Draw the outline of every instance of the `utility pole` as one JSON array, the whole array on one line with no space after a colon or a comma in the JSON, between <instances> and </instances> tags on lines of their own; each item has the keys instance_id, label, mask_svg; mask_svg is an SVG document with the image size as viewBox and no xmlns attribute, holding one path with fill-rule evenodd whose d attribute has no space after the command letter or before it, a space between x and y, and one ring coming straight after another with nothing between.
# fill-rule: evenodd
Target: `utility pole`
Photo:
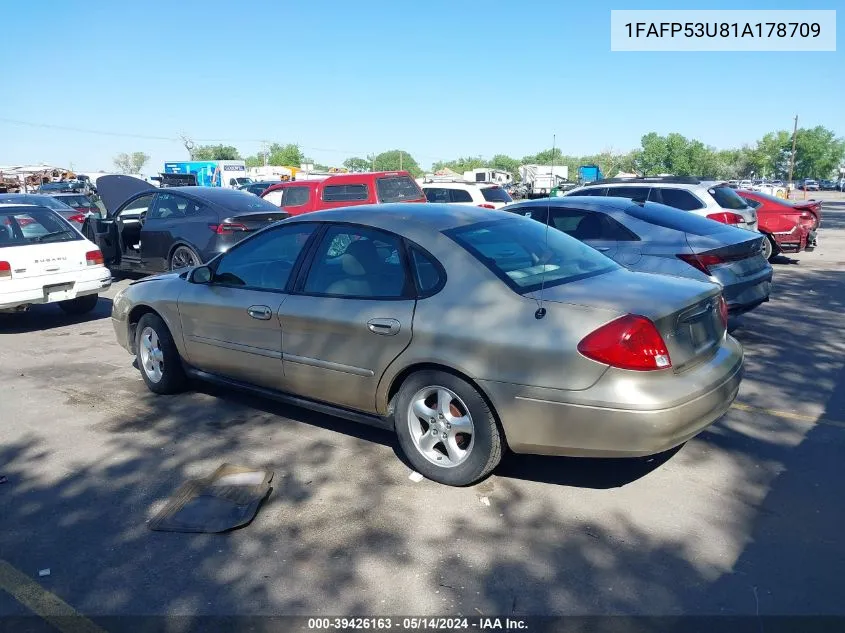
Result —
<instances>
[{"instance_id":1,"label":"utility pole","mask_svg":"<svg viewBox=\"0 0 845 633\"><path fill-rule=\"evenodd\" d=\"M399 168L400 172L402 170L403 162L403 153L400 149L399 164Z\"/></svg>"},{"instance_id":2,"label":"utility pole","mask_svg":"<svg viewBox=\"0 0 845 633\"><path fill-rule=\"evenodd\" d=\"M371 154L371 162L372 160L371 172L375 172L375 153Z\"/></svg>"},{"instance_id":3,"label":"utility pole","mask_svg":"<svg viewBox=\"0 0 845 633\"><path fill-rule=\"evenodd\" d=\"M263 163L266 168L268 164L268 145L267 141L263 141L262 144Z\"/></svg>"},{"instance_id":4,"label":"utility pole","mask_svg":"<svg viewBox=\"0 0 845 633\"><path fill-rule=\"evenodd\" d=\"M798 117L797 114L794 118L794 126L792 142L792 147L788 179L787 188L792 181L794 168L796 148L797 126Z\"/></svg>"}]
</instances>

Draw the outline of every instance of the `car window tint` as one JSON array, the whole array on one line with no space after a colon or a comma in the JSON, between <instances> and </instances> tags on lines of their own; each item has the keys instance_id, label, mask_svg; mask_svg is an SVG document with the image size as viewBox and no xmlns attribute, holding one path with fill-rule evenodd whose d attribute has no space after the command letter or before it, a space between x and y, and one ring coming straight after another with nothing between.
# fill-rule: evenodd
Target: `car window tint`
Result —
<instances>
[{"instance_id":1,"label":"car window tint","mask_svg":"<svg viewBox=\"0 0 845 633\"><path fill-rule=\"evenodd\" d=\"M376 179L376 185L379 202L399 202L407 200L422 200L423 196L420 189L414 180L408 176L393 176Z\"/></svg>"},{"instance_id":2,"label":"car window tint","mask_svg":"<svg viewBox=\"0 0 845 633\"><path fill-rule=\"evenodd\" d=\"M592 240L615 241L634 241L639 239L636 235L613 218L604 213L577 209L552 209L552 226L581 241Z\"/></svg>"},{"instance_id":3,"label":"car window tint","mask_svg":"<svg viewBox=\"0 0 845 633\"><path fill-rule=\"evenodd\" d=\"M137 217L147 212L153 200L155 194L146 194L134 200L128 204L121 210L119 214L121 218L128 218Z\"/></svg>"},{"instance_id":4,"label":"car window tint","mask_svg":"<svg viewBox=\"0 0 845 633\"><path fill-rule=\"evenodd\" d=\"M472 196L468 191L459 189L451 189L450 192L450 201L453 203L459 203L472 202Z\"/></svg>"},{"instance_id":5,"label":"car window tint","mask_svg":"<svg viewBox=\"0 0 845 633\"><path fill-rule=\"evenodd\" d=\"M748 198L744 198L746 204L754 209L756 209L762 206L762 202Z\"/></svg>"},{"instance_id":6,"label":"car window tint","mask_svg":"<svg viewBox=\"0 0 845 633\"><path fill-rule=\"evenodd\" d=\"M425 294L433 290L440 284L441 278L440 270L432 259L418 248L412 246L411 251L414 273L417 285L420 293Z\"/></svg>"},{"instance_id":7,"label":"car window tint","mask_svg":"<svg viewBox=\"0 0 845 633\"><path fill-rule=\"evenodd\" d=\"M305 205L309 200L309 188L306 186L293 186L284 189L284 194L282 198L282 206L288 207Z\"/></svg>"},{"instance_id":8,"label":"car window tint","mask_svg":"<svg viewBox=\"0 0 845 633\"><path fill-rule=\"evenodd\" d=\"M169 193L160 193L157 197L154 205L147 215L147 220L156 219L168 220L175 219L184 219L203 216L205 210L203 205L185 197Z\"/></svg>"},{"instance_id":9,"label":"car window tint","mask_svg":"<svg viewBox=\"0 0 845 633\"><path fill-rule=\"evenodd\" d=\"M682 189L672 188L652 188L648 200L657 202L679 209L688 211L701 209L706 206L690 192Z\"/></svg>"},{"instance_id":10,"label":"car window tint","mask_svg":"<svg viewBox=\"0 0 845 633\"><path fill-rule=\"evenodd\" d=\"M214 282L219 284L280 291L284 290L294 265L310 235L314 232L316 225L308 223L276 228L263 232L251 239L246 240L221 257L215 269Z\"/></svg>"},{"instance_id":11,"label":"car window tint","mask_svg":"<svg viewBox=\"0 0 845 633\"><path fill-rule=\"evenodd\" d=\"M335 202L350 201L358 201L367 200L368 196L368 189L366 184L351 184L347 185L330 185L325 187L323 193L323 200Z\"/></svg>"},{"instance_id":12,"label":"car window tint","mask_svg":"<svg viewBox=\"0 0 845 633\"><path fill-rule=\"evenodd\" d=\"M282 206L283 194L284 190L278 189L266 193L266 194L261 197L266 201L280 207Z\"/></svg>"},{"instance_id":13,"label":"car window tint","mask_svg":"<svg viewBox=\"0 0 845 633\"><path fill-rule=\"evenodd\" d=\"M361 227L334 226L327 231L318 247L304 285L304 292L313 294L362 298L398 298L404 296L406 284L405 270L400 254L400 241L398 237L383 232Z\"/></svg>"},{"instance_id":14,"label":"car window tint","mask_svg":"<svg viewBox=\"0 0 845 633\"><path fill-rule=\"evenodd\" d=\"M425 194L428 202L435 203L447 203L451 202L450 194L448 189L440 188L425 188Z\"/></svg>"},{"instance_id":15,"label":"car window tint","mask_svg":"<svg viewBox=\"0 0 845 633\"><path fill-rule=\"evenodd\" d=\"M623 186L621 187L609 187L606 195L612 197L617 197L635 199L647 199L650 187Z\"/></svg>"},{"instance_id":16,"label":"car window tint","mask_svg":"<svg viewBox=\"0 0 845 633\"><path fill-rule=\"evenodd\" d=\"M576 191L575 191L567 195L576 196L601 196L606 195L607 188L601 187L592 187Z\"/></svg>"},{"instance_id":17,"label":"car window tint","mask_svg":"<svg viewBox=\"0 0 845 633\"><path fill-rule=\"evenodd\" d=\"M492 187L481 188L481 192L486 202L500 202L509 203L513 201L509 194L501 187L496 186Z\"/></svg>"},{"instance_id":18,"label":"car window tint","mask_svg":"<svg viewBox=\"0 0 845 633\"><path fill-rule=\"evenodd\" d=\"M84 238L54 212L42 207L9 207L0 209L0 248L6 247L80 240Z\"/></svg>"},{"instance_id":19,"label":"car window tint","mask_svg":"<svg viewBox=\"0 0 845 633\"><path fill-rule=\"evenodd\" d=\"M747 208L745 201L732 189L727 186L716 186L708 189L708 192L712 195L716 202L721 208L735 210L742 210Z\"/></svg>"},{"instance_id":20,"label":"car window tint","mask_svg":"<svg viewBox=\"0 0 845 633\"><path fill-rule=\"evenodd\" d=\"M510 218L478 223L443 232L463 247L515 291L522 293L538 290L542 285L552 286L605 273L620 268L613 261L590 247L560 231L548 231L545 224L517 216Z\"/></svg>"}]
</instances>

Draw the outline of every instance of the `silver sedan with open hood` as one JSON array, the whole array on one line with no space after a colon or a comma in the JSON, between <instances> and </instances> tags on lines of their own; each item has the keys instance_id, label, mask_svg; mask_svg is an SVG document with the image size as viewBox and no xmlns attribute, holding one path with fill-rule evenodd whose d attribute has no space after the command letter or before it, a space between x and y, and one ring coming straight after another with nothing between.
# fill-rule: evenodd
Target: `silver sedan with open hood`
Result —
<instances>
[{"instance_id":1,"label":"silver sedan with open hood","mask_svg":"<svg viewBox=\"0 0 845 633\"><path fill-rule=\"evenodd\" d=\"M236 386L307 407L394 430L409 461L426 477L446 484L467 485L484 477L498 464L505 448L522 453L586 456L644 456L681 445L722 415L734 400L742 378L742 347L726 332L727 308L717 284L628 270L570 236L515 214L451 205L387 204L336 209L289 218L251 235L204 266L140 280L116 295L112 314L117 340L137 358L143 379L154 393L174 393L186 387L188 376Z\"/></svg>"}]
</instances>

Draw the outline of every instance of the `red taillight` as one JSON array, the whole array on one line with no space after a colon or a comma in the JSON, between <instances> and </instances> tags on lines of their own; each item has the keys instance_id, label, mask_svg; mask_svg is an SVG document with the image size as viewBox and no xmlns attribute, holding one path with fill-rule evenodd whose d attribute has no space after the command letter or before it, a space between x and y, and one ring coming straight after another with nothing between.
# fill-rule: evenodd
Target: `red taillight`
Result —
<instances>
[{"instance_id":1,"label":"red taillight","mask_svg":"<svg viewBox=\"0 0 845 633\"><path fill-rule=\"evenodd\" d=\"M728 320L729 316L728 311L728 306L726 301L723 295L720 295L718 303L719 315L722 322L726 330L728 326Z\"/></svg>"},{"instance_id":2,"label":"red taillight","mask_svg":"<svg viewBox=\"0 0 845 633\"><path fill-rule=\"evenodd\" d=\"M76 214L69 217L68 220L74 222L81 223L79 224L84 223L85 217L87 217L83 214Z\"/></svg>"},{"instance_id":3,"label":"red taillight","mask_svg":"<svg viewBox=\"0 0 845 633\"><path fill-rule=\"evenodd\" d=\"M4 279L11 278L12 274L11 267L10 263L6 261L0 261L0 280Z\"/></svg>"},{"instance_id":4,"label":"red taillight","mask_svg":"<svg viewBox=\"0 0 845 633\"><path fill-rule=\"evenodd\" d=\"M585 337L578 345L577 350L588 358L617 368L644 371L671 368L671 360L664 341L651 320L642 316L629 314L619 318L601 327Z\"/></svg>"},{"instance_id":5,"label":"red taillight","mask_svg":"<svg viewBox=\"0 0 845 633\"><path fill-rule=\"evenodd\" d=\"M236 232L248 231L248 229L245 225L238 223L223 223L218 225L214 224L208 227L218 235L229 234Z\"/></svg>"},{"instance_id":6,"label":"red taillight","mask_svg":"<svg viewBox=\"0 0 845 633\"><path fill-rule=\"evenodd\" d=\"M479 204L476 206L483 208L489 209L493 209L497 208L493 205L491 204Z\"/></svg>"},{"instance_id":7,"label":"red taillight","mask_svg":"<svg viewBox=\"0 0 845 633\"><path fill-rule=\"evenodd\" d=\"M698 255L694 254L678 254L677 257L710 277L712 273L707 267L720 264L727 262L724 258L716 255L700 254Z\"/></svg>"},{"instance_id":8,"label":"red taillight","mask_svg":"<svg viewBox=\"0 0 845 633\"><path fill-rule=\"evenodd\" d=\"M86 253L86 261L87 265L91 266L96 265L104 265L104 259L102 254L100 250L94 250Z\"/></svg>"},{"instance_id":9,"label":"red taillight","mask_svg":"<svg viewBox=\"0 0 845 633\"><path fill-rule=\"evenodd\" d=\"M726 224L731 225L746 224L745 219L740 215L730 212L720 212L714 213L705 216L709 219Z\"/></svg>"}]
</instances>

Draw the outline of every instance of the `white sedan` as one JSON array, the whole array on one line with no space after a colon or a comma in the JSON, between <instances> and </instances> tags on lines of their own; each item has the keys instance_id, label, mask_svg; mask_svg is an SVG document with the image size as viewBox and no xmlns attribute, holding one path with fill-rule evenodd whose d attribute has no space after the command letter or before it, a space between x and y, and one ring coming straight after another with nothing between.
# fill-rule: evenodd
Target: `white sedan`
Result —
<instances>
[{"instance_id":1,"label":"white sedan","mask_svg":"<svg viewBox=\"0 0 845 633\"><path fill-rule=\"evenodd\" d=\"M27 310L33 304L57 303L67 314L82 314L93 310L97 303L98 294L111 286L111 273L104 265L101 251L69 223L53 211L45 207L30 205L0 204L0 312L18 312Z\"/></svg>"}]
</instances>

